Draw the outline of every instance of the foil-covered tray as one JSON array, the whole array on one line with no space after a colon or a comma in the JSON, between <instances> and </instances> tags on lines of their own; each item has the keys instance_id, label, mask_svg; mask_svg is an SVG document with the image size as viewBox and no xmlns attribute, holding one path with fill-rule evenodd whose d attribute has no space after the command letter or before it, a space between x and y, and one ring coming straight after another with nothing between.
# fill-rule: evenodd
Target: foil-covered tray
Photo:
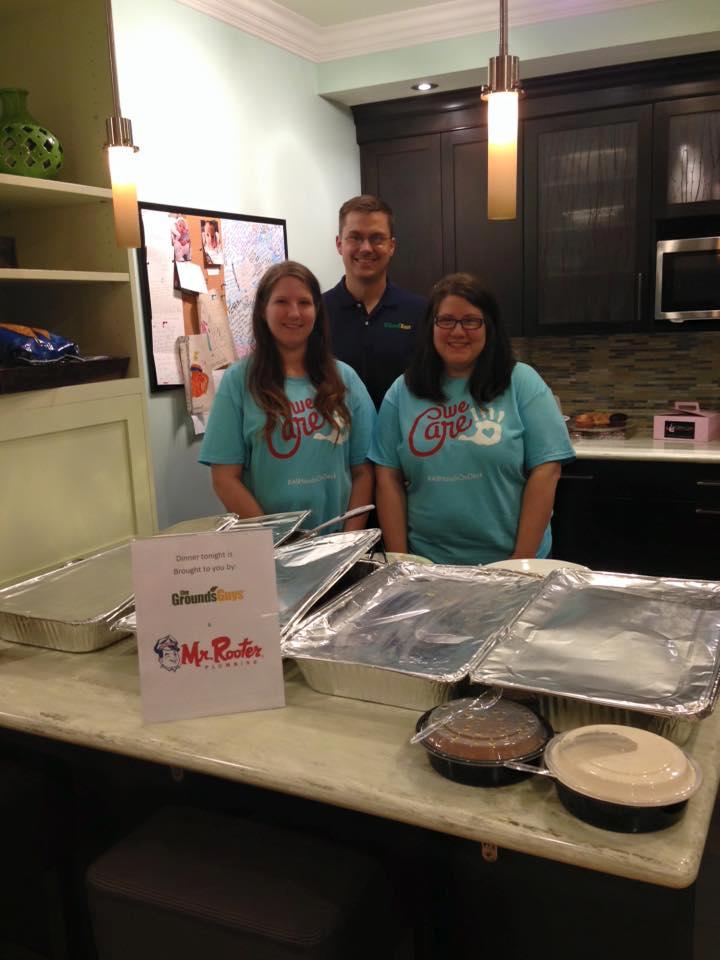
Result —
<instances>
[{"instance_id":1,"label":"foil-covered tray","mask_svg":"<svg viewBox=\"0 0 720 960\"><path fill-rule=\"evenodd\" d=\"M130 630L112 629L134 605L130 545L124 544L62 566L0 590L0 639L67 652L88 652L99 649L119 639Z\"/></svg>"},{"instance_id":2,"label":"foil-covered tray","mask_svg":"<svg viewBox=\"0 0 720 960\"><path fill-rule=\"evenodd\" d=\"M677 716L661 716L624 708L608 706L584 700L540 694L534 700L535 709L548 723L556 734L582 726L601 724L612 724L637 727L659 735L681 746L687 742L697 723L696 719Z\"/></svg>"},{"instance_id":3,"label":"foil-covered tray","mask_svg":"<svg viewBox=\"0 0 720 960\"><path fill-rule=\"evenodd\" d=\"M717 699L720 676L720 583L587 571L558 570L547 577L536 597L498 632L490 649L473 668L472 679L481 683L565 697L658 715L683 718L702 717L711 712Z\"/></svg>"},{"instance_id":4,"label":"foil-covered tray","mask_svg":"<svg viewBox=\"0 0 720 960\"><path fill-rule=\"evenodd\" d=\"M340 532L317 537L275 549L275 562L279 608L278 617L282 639L288 637L306 613L362 556L370 551L380 538L381 534L376 528L358 531Z\"/></svg>"},{"instance_id":5,"label":"foil-covered tray","mask_svg":"<svg viewBox=\"0 0 720 960\"><path fill-rule=\"evenodd\" d=\"M271 529L274 546L279 546L292 536L309 514L309 510L303 511L292 511L242 519L235 514L228 514L192 519L177 523L162 531L162 536L207 532L230 532L243 529Z\"/></svg>"},{"instance_id":6,"label":"foil-covered tray","mask_svg":"<svg viewBox=\"0 0 720 960\"><path fill-rule=\"evenodd\" d=\"M380 538L380 530L371 529L361 531L336 533L318 537L275 549L275 566L278 594L278 615L281 637L287 637L308 611L349 572ZM118 630L133 633L136 629L136 617L134 610L116 624Z\"/></svg>"},{"instance_id":7,"label":"foil-covered tray","mask_svg":"<svg viewBox=\"0 0 720 960\"><path fill-rule=\"evenodd\" d=\"M283 645L283 656L294 657L310 685L322 692L423 710L450 698L453 685L464 678L497 630L538 592L542 581L515 573L477 568L401 562L385 565L307 619Z\"/></svg>"}]
</instances>

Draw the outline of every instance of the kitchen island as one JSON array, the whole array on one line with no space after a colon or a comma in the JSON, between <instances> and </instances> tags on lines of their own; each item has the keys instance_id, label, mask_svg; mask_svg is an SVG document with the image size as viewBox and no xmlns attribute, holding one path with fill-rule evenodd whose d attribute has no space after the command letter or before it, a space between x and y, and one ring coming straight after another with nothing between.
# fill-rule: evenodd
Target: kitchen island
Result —
<instances>
[{"instance_id":1,"label":"kitchen island","mask_svg":"<svg viewBox=\"0 0 720 960\"><path fill-rule=\"evenodd\" d=\"M587 565L593 569L692 579L720 579L720 561L717 546L720 529L720 441L701 443L688 440L654 440L650 436L632 436L626 439L572 440L578 459L564 465L556 496L552 524L554 557Z\"/></svg>"},{"instance_id":2,"label":"kitchen island","mask_svg":"<svg viewBox=\"0 0 720 960\"><path fill-rule=\"evenodd\" d=\"M282 792L593 871L670 888L689 887L697 875L720 776L720 712L698 724L685 748L700 762L704 777L700 791L690 800L685 818L666 831L635 836L607 832L581 823L564 810L549 779L537 777L512 786L492 789L474 788L447 781L432 770L422 747L408 744L418 715L412 711L324 695L310 690L291 665L286 680L287 706L282 709L148 725L141 721L136 643L131 637L98 652L74 655L0 641L0 724L5 728Z\"/></svg>"},{"instance_id":3,"label":"kitchen island","mask_svg":"<svg viewBox=\"0 0 720 960\"><path fill-rule=\"evenodd\" d=\"M652 461L659 461L679 463L720 464L720 441L716 440L704 443L687 440L656 440L649 436L640 436L632 435L626 438L616 439L571 439L578 459L582 460L593 459Z\"/></svg>"}]
</instances>

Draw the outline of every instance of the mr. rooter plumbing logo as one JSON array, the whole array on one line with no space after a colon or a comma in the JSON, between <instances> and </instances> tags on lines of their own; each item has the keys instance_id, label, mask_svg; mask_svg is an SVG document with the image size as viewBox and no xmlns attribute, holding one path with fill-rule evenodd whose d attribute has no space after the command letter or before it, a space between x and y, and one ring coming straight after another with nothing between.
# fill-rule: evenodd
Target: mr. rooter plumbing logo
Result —
<instances>
[{"instance_id":1,"label":"mr. rooter plumbing logo","mask_svg":"<svg viewBox=\"0 0 720 960\"><path fill-rule=\"evenodd\" d=\"M167 635L157 640L153 648L158 660L160 667L174 673L183 665L207 669L255 665L263 656L263 648L246 637L241 640L234 639L226 635L213 638L203 644L198 639L190 643L180 643L171 635ZM187 590L181 590L170 595L172 606L179 606L187 604L207 604L242 601L244 597L244 590L228 590L218 586L212 586L206 592L192 593Z\"/></svg>"}]
</instances>

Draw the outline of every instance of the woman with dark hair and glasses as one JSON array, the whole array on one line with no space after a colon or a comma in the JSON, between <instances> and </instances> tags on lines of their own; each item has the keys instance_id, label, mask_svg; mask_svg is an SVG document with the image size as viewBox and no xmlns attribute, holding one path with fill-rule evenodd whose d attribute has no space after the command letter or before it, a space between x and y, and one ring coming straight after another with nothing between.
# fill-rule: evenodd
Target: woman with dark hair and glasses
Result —
<instances>
[{"instance_id":1,"label":"woman with dark hair and glasses","mask_svg":"<svg viewBox=\"0 0 720 960\"><path fill-rule=\"evenodd\" d=\"M416 352L407 372L392 384L382 404L369 457L376 465L376 502L387 551L420 553L437 563L482 564L510 558L546 557L552 547L549 524L561 462L575 457L566 427L550 389L532 368L515 360L494 298L473 275L459 273L443 277L433 288L426 318L419 335Z\"/></svg>"},{"instance_id":2,"label":"woman with dark hair and glasses","mask_svg":"<svg viewBox=\"0 0 720 960\"><path fill-rule=\"evenodd\" d=\"M257 289L252 318L254 350L225 373L215 397L200 454L200 461L211 466L213 488L226 508L244 518L297 509L311 509L311 525L317 525L357 506L371 503L374 483L373 468L367 459L376 413L365 386L353 369L333 358L330 352L328 324L317 278L298 262L286 261L270 268L263 276ZM361 529L366 520L365 515L345 521L344 530Z\"/></svg>"}]
</instances>

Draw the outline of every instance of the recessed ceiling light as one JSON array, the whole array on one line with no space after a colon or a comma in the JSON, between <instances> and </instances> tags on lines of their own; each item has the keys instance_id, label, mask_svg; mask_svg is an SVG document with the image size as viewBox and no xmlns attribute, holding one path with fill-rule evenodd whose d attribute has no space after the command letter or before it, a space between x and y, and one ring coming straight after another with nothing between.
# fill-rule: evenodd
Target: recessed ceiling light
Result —
<instances>
[{"instance_id":1,"label":"recessed ceiling light","mask_svg":"<svg viewBox=\"0 0 720 960\"><path fill-rule=\"evenodd\" d=\"M438 87L438 84L432 82L424 81L413 85L411 89L422 92L426 92Z\"/></svg>"}]
</instances>

